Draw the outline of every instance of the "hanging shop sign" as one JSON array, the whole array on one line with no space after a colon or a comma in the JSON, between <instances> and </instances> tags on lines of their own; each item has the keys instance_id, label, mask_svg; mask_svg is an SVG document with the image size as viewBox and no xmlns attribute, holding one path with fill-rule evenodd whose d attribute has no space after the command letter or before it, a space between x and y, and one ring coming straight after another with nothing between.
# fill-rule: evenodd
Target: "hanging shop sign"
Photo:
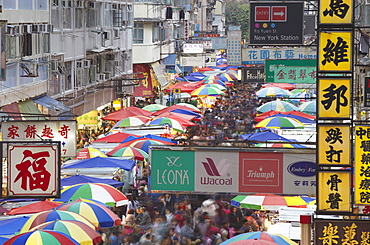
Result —
<instances>
[{"instance_id":1,"label":"hanging shop sign","mask_svg":"<svg viewBox=\"0 0 370 245\"><path fill-rule=\"evenodd\" d=\"M318 177L317 200L316 202L317 206L317 211L320 212L334 213L339 212L352 212L351 195L351 171L343 170L339 171L331 170L324 171L322 170L317 173Z\"/></svg>"},{"instance_id":2,"label":"hanging shop sign","mask_svg":"<svg viewBox=\"0 0 370 245\"><path fill-rule=\"evenodd\" d=\"M334 2L331 0L320 0L319 3L319 21L320 25L328 25L330 26L337 25L341 26L346 25L353 25L353 17L354 5L353 0L342 0L338 2Z\"/></svg>"},{"instance_id":3,"label":"hanging shop sign","mask_svg":"<svg viewBox=\"0 0 370 245\"><path fill-rule=\"evenodd\" d=\"M351 94L352 78L319 78L318 89L318 99L317 103L318 113L318 118L335 119L350 119L351 115L351 109L352 99Z\"/></svg>"},{"instance_id":4,"label":"hanging shop sign","mask_svg":"<svg viewBox=\"0 0 370 245\"><path fill-rule=\"evenodd\" d=\"M352 65L353 33L350 31L334 31L331 30L327 31L323 31L319 32L319 43L318 72L339 72L341 73L352 72Z\"/></svg>"},{"instance_id":5,"label":"hanging shop sign","mask_svg":"<svg viewBox=\"0 0 370 245\"><path fill-rule=\"evenodd\" d=\"M341 165L350 166L351 164L351 129L350 124L317 124L318 132L317 148L318 160L318 165L341 166Z\"/></svg>"}]
</instances>

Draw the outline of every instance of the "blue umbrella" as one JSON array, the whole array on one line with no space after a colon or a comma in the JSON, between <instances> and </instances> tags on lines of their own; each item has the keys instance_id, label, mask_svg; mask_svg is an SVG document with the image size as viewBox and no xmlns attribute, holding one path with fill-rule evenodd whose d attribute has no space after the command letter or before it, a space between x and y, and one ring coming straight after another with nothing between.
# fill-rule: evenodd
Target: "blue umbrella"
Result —
<instances>
[{"instance_id":1,"label":"blue umbrella","mask_svg":"<svg viewBox=\"0 0 370 245\"><path fill-rule=\"evenodd\" d=\"M190 73L187 75L192 76L202 78L206 76L206 75L203 74L199 72L192 72L194 73Z\"/></svg>"},{"instance_id":2,"label":"blue umbrella","mask_svg":"<svg viewBox=\"0 0 370 245\"><path fill-rule=\"evenodd\" d=\"M109 168L114 167L121 168L127 171L131 171L135 164L135 161L124 159L116 159L101 157L96 157L94 158L86 159L62 165L62 168L105 168L103 167Z\"/></svg>"},{"instance_id":3,"label":"blue umbrella","mask_svg":"<svg viewBox=\"0 0 370 245\"><path fill-rule=\"evenodd\" d=\"M240 137L242 140L261 141L283 141L290 142L290 140L283 137L277 134L270 131L266 131L264 132L260 132L252 134L240 135Z\"/></svg>"},{"instance_id":4,"label":"blue umbrella","mask_svg":"<svg viewBox=\"0 0 370 245\"><path fill-rule=\"evenodd\" d=\"M201 115L199 113L191 111L181 109L177 109L172 111L171 112L183 114L195 116L193 117L197 118L201 118Z\"/></svg>"},{"instance_id":5,"label":"blue umbrella","mask_svg":"<svg viewBox=\"0 0 370 245\"><path fill-rule=\"evenodd\" d=\"M86 176L80 175L76 175L74 176L73 176L61 179L61 185L64 186L69 186L82 183L102 183L110 185L114 187L119 187L124 185L124 183L122 182L111 179L105 179L93 177Z\"/></svg>"},{"instance_id":6,"label":"blue umbrella","mask_svg":"<svg viewBox=\"0 0 370 245\"><path fill-rule=\"evenodd\" d=\"M184 78L189 81L199 81L203 79L201 78L200 78L193 76L185 76Z\"/></svg>"},{"instance_id":7,"label":"blue umbrella","mask_svg":"<svg viewBox=\"0 0 370 245\"><path fill-rule=\"evenodd\" d=\"M147 138L159 140L177 144L177 142L173 141L170 139L163 137L155 135L149 134L139 137L130 136L128 137L123 141L120 143L123 143L131 141L142 138Z\"/></svg>"},{"instance_id":8,"label":"blue umbrella","mask_svg":"<svg viewBox=\"0 0 370 245\"><path fill-rule=\"evenodd\" d=\"M8 239L9 241L9 239L4 237L0 237L0 245L4 244Z\"/></svg>"},{"instance_id":9,"label":"blue umbrella","mask_svg":"<svg viewBox=\"0 0 370 245\"><path fill-rule=\"evenodd\" d=\"M12 218L0 221L0 235L13 235L16 233L20 232L21 229L26 222L29 218L30 217L23 216L22 217Z\"/></svg>"}]
</instances>

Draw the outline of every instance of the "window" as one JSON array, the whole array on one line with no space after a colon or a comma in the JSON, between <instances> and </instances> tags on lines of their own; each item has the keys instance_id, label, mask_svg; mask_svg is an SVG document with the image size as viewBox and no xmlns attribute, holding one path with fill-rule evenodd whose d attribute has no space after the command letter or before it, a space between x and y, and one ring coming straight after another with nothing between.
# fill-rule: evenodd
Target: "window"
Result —
<instances>
[{"instance_id":1,"label":"window","mask_svg":"<svg viewBox=\"0 0 370 245\"><path fill-rule=\"evenodd\" d=\"M132 5L127 5L127 22L128 20L127 26L129 27L133 27L134 23L133 9Z\"/></svg>"},{"instance_id":2,"label":"window","mask_svg":"<svg viewBox=\"0 0 370 245\"><path fill-rule=\"evenodd\" d=\"M61 18L60 20L61 14L61 8L59 4L58 0L53 0L51 4L51 24L53 25L53 29L56 30L60 30L61 28L60 24L61 22Z\"/></svg>"},{"instance_id":3,"label":"window","mask_svg":"<svg viewBox=\"0 0 370 245\"><path fill-rule=\"evenodd\" d=\"M138 44L142 44L144 40L144 36L143 38L144 32L144 27L143 23L135 23L134 25L133 42L133 43Z\"/></svg>"},{"instance_id":4,"label":"window","mask_svg":"<svg viewBox=\"0 0 370 245\"><path fill-rule=\"evenodd\" d=\"M112 5L107 3L105 3L104 6L104 26L109 27L111 26L112 22Z\"/></svg>"},{"instance_id":5,"label":"window","mask_svg":"<svg viewBox=\"0 0 370 245\"><path fill-rule=\"evenodd\" d=\"M37 10L47 10L47 0L36 0L36 6Z\"/></svg>"},{"instance_id":6,"label":"window","mask_svg":"<svg viewBox=\"0 0 370 245\"><path fill-rule=\"evenodd\" d=\"M17 57L17 43L19 39L19 37L15 36L7 36L7 42L6 57L10 59L13 59Z\"/></svg>"},{"instance_id":7,"label":"window","mask_svg":"<svg viewBox=\"0 0 370 245\"><path fill-rule=\"evenodd\" d=\"M123 23L123 12L121 6L122 5L117 5L115 10L114 8L113 11L113 26L116 27L121 27Z\"/></svg>"},{"instance_id":8,"label":"window","mask_svg":"<svg viewBox=\"0 0 370 245\"><path fill-rule=\"evenodd\" d=\"M25 10L31 10L33 9L32 4L33 6L33 1L31 0L18 0L18 9ZM14 2L16 2L15 0Z\"/></svg>"},{"instance_id":9,"label":"window","mask_svg":"<svg viewBox=\"0 0 370 245\"><path fill-rule=\"evenodd\" d=\"M94 2L86 2L87 6L88 6L87 17L87 21L86 23L87 27L96 27L98 22L98 15L96 7L96 3Z\"/></svg>"},{"instance_id":10,"label":"window","mask_svg":"<svg viewBox=\"0 0 370 245\"><path fill-rule=\"evenodd\" d=\"M22 50L22 56L31 56L32 54L32 34L27 33L25 34L24 34L22 42L23 49Z\"/></svg>"},{"instance_id":11,"label":"window","mask_svg":"<svg viewBox=\"0 0 370 245\"><path fill-rule=\"evenodd\" d=\"M16 1L14 0L3 0L3 9L16 9Z\"/></svg>"},{"instance_id":12,"label":"window","mask_svg":"<svg viewBox=\"0 0 370 245\"><path fill-rule=\"evenodd\" d=\"M63 0L62 3L62 13L63 29L72 29L72 6L71 1L65 1Z\"/></svg>"},{"instance_id":13,"label":"window","mask_svg":"<svg viewBox=\"0 0 370 245\"><path fill-rule=\"evenodd\" d=\"M161 23L155 22L154 24L153 22L152 31L152 42L154 43L160 41L159 39L160 33L160 29Z\"/></svg>"},{"instance_id":14,"label":"window","mask_svg":"<svg viewBox=\"0 0 370 245\"><path fill-rule=\"evenodd\" d=\"M72 62L65 62L65 70L64 68L66 75L65 73L66 80L65 78L64 91L65 91L69 90L73 88L72 85L72 81L71 72Z\"/></svg>"},{"instance_id":15,"label":"window","mask_svg":"<svg viewBox=\"0 0 370 245\"><path fill-rule=\"evenodd\" d=\"M43 36L43 52L46 53L50 53L50 34L48 33L44 33Z\"/></svg>"},{"instance_id":16,"label":"window","mask_svg":"<svg viewBox=\"0 0 370 245\"><path fill-rule=\"evenodd\" d=\"M75 16L75 27L76 29L80 29L83 28L83 17L84 15L82 3L84 3L80 1L76 1Z\"/></svg>"}]
</instances>

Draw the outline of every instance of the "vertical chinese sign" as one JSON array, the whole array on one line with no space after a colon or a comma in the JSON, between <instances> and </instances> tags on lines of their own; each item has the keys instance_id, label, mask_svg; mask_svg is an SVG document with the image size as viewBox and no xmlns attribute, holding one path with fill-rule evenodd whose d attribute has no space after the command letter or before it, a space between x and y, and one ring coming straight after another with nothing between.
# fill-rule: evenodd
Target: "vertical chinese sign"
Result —
<instances>
[{"instance_id":1,"label":"vertical chinese sign","mask_svg":"<svg viewBox=\"0 0 370 245\"><path fill-rule=\"evenodd\" d=\"M33 196L38 197L58 197L60 192L60 143L40 143L36 144L28 143L8 143L8 177L7 181L8 197L28 197Z\"/></svg>"},{"instance_id":2,"label":"vertical chinese sign","mask_svg":"<svg viewBox=\"0 0 370 245\"><path fill-rule=\"evenodd\" d=\"M347 214L352 212L352 192L351 188L352 178L350 170L347 168L352 166L353 152L351 148L353 137L352 138L353 102L352 98L353 90L353 58L354 8L354 4L352 0L343 0L339 1L329 0L319 0L318 27L317 35L319 39L317 53L317 76L318 80L317 91L317 118L320 122L317 127L317 213L339 213Z\"/></svg>"},{"instance_id":3,"label":"vertical chinese sign","mask_svg":"<svg viewBox=\"0 0 370 245\"><path fill-rule=\"evenodd\" d=\"M355 125L355 157L354 172L355 178L354 193L354 203L358 205L370 205L370 144L370 125Z\"/></svg>"}]
</instances>

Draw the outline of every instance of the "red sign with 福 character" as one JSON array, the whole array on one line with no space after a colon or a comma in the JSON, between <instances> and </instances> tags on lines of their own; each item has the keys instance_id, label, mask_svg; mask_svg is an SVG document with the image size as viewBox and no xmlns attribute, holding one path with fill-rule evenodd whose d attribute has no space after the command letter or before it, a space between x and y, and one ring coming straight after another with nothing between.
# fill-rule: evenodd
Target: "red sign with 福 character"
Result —
<instances>
[{"instance_id":1,"label":"red sign with \u798f character","mask_svg":"<svg viewBox=\"0 0 370 245\"><path fill-rule=\"evenodd\" d=\"M8 146L8 166L7 177L8 197L30 197L34 196L41 197L58 197L60 192L60 147L59 143L42 143L37 144L11 143Z\"/></svg>"}]
</instances>

